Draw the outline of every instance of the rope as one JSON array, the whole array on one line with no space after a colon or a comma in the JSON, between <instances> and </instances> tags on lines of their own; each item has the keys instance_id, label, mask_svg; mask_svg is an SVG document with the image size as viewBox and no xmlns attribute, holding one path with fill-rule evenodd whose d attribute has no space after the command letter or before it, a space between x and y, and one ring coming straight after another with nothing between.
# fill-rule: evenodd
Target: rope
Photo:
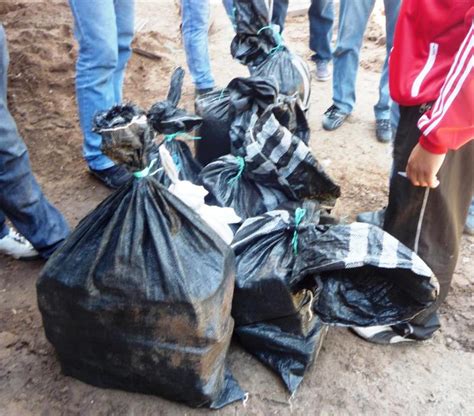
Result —
<instances>
[{"instance_id":1,"label":"rope","mask_svg":"<svg viewBox=\"0 0 474 416\"><path fill-rule=\"evenodd\" d=\"M241 176L245 168L245 162L244 158L239 156L239 157L236 158L239 164L239 169L237 174L233 177L228 180L228 184L231 185L233 185Z\"/></svg>"},{"instance_id":2,"label":"rope","mask_svg":"<svg viewBox=\"0 0 474 416\"><path fill-rule=\"evenodd\" d=\"M257 33L257 36L261 34L264 30L271 30L275 41L278 44L269 51L269 55L273 55L274 53L283 49L283 38L280 32L276 30L274 25L263 26Z\"/></svg>"},{"instance_id":3,"label":"rope","mask_svg":"<svg viewBox=\"0 0 474 416\"><path fill-rule=\"evenodd\" d=\"M158 169L151 173L150 172L153 167L157 162L157 159L155 158L150 162L149 166L140 171L134 172L133 174L135 178L140 179L141 179L148 176L152 176L157 173L160 169Z\"/></svg>"},{"instance_id":4,"label":"rope","mask_svg":"<svg viewBox=\"0 0 474 416\"><path fill-rule=\"evenodd\" d=\"M306 214L306 209L301 208L297 208L295 212L295 228L291 244L292 244L293 250L295 255L299 254L298 253L298 241L299 239L298 228Z\"/></svg>"},{"instance_id":5,"label":"rope","mask_svg":"<svg viewBox=\"0 0 474 416\"><path fill-rule=\"evenodd\" d=\"M181 137L185 139L186 140L200 140L203 138L198 136L193 136L185 132L176 132L178 133L168 134L164 136L164 140L168 142L175 140L177 137Z\"/></svg>"}]
</instances>

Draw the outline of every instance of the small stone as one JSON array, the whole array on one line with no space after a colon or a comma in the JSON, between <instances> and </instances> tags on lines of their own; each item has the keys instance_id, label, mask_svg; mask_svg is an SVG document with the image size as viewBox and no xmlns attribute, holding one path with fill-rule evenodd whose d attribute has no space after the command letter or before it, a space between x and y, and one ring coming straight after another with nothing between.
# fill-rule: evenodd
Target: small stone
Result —
<instances>
[{"instance_id":1,"label":"small stone","mask_svg":"<svg viewBox=\"0 0 474 416\"><path fill-rule=\"evenodd\" d=\"M9 332L3 331L5 332L0 332L0 348L7 348L13 345L17 342L18 342L19 337Z\"/></svg>"}]
</instances>

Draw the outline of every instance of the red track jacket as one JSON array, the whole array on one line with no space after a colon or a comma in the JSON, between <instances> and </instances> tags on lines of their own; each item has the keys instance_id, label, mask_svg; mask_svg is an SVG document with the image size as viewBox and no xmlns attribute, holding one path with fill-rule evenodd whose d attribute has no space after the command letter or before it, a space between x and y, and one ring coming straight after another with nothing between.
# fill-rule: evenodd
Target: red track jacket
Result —
<instances>
[{"instance_id":1,"label":"red track jacket","mask_svg":"<svg viewBox=\"0 0 474 416\"><path fill-rule=\"evenodd\" d=\"M441 154L451 149L456 149L474 138L474 0L403 0L394 37L394 44L390 57L390 93L395 102L405 106L412 106L435 101L432 108L419 119L418 126L422 133L420 144L429 152Z\"/></svg>"}]
</instances>

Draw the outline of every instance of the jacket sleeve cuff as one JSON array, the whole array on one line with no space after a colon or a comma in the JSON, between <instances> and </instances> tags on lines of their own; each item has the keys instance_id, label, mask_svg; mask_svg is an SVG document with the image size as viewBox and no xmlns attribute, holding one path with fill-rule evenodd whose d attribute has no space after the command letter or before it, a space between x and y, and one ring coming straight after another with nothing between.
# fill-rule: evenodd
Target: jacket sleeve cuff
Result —
<instances>
[{"instance_id":1,"label":"jacket sleeve cuff","mask_svg":"<svg viewBox=\"0 0 474 416\"><path fill-rule=\"evenodd\" d=\"M448 148L441 146L430 141L429 137L425 136L422 134L419 140L419 144L426 150L431 153L436 154L444 154L448 152Z\"/></svg>"}]
</instances>

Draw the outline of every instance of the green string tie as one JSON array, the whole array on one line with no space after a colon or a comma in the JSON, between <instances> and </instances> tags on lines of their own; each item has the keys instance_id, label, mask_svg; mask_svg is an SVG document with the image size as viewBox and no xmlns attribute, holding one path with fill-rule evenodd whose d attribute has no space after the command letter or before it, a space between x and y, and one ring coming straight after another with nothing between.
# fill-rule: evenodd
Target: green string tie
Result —
<instances>
[{"instance_id":1,"label":"green string tie","mask_svg":"<svg viewBox=\"0 0 474 416\"><path fill-rule=\"evenodd\" d=\"M297 208L295 212L295 229L293 235L292 242L291 242L295 256L296 255L298 254L298 241L299 239L298 228L306 214L306 209L301 208Z\"/></svg>"},{"instance_id":2,"label":"green string tie","mask_svg":"<svg viewBox=\"0 0 474 416\"><path fill-rule=\"evenodd\" d=\"M239 169L237 174L233 177L228 180L228 184L231 185L233 185L241 176L245 168L245 162L244 158L239 156L239 157L236 158L239 164Z\"/></svg>"},{"instance_id":3,"label":"green string tie","mask_svg":"<svg viewBox=\"0 0 474 416\"><path fill-rule=\"evenodd\" d=\"M140 179L145 178L143 177L151 176L157 173L159 171L157 170L153 171L155 172L150 173L150 172L153 167L157 162L157 159L155 158L150 162L149 166L144 169L140 171L134 172L133 174L135 178Z\"/></svg>"},{"instance_id":4,"label":"green string tie","mask_svg":"<svg viewBox=\"0 0 474 416\"><path fill-rule=\"evenodd\" d=\"M178 133L168 134L164 136L164 140L167 142L170 142L174 140L178 137L181 137L187 140L200 140L203 138L198 136L193 136L185 132L176 132Z\"/></svg>"},{"instance_id":5,"label":"green string tie","mask_svg":"<svg viewBox=\"0 0 474 416\"><path fill-rule=\"evenodd\" d=\"M270 50L269 55L271 55L280 50L283 49L283 38L280 32L276 30L275 29L274 25L269 25L261 28L257 33L259 36L261 32L265 30L271 30L275 41L278 44Z\"/></svg>"}]
</instances>

